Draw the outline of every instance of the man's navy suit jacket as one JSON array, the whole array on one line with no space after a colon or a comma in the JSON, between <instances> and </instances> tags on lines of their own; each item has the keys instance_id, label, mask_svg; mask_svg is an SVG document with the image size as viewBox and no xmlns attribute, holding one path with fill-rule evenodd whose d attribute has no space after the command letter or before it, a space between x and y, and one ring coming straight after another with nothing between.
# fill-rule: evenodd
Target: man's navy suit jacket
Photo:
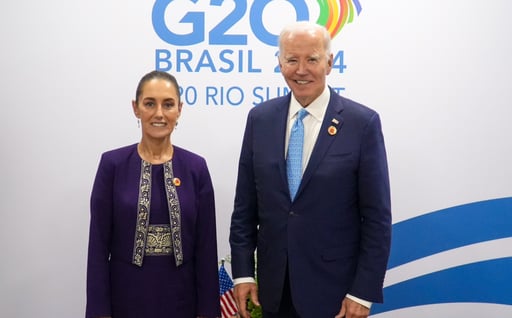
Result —
<instances>
[{"instance_id":1,"label":"man's navy suit jacket","mask_svg":"<svg viewBox=\"0 0 512 318\"><path fill-rule=\"evenodd\" d=\"M292 298L300 317L332 317L339 312L343 298L347 293L371 302L383 302L382 289L390 247L391 231L390 190L386 154L379 115L367 107L340 96L331 89L330 99L319 134L294 201L291 201L286 177L285 144L288 111L291 94L264 102L249 111L240 157L234 209L232 216L230 237L233 278L254 277L254 252L257 247L257 276L260 301L265 311L277 311L281 296L285 274L288 266Z\"/></svg>"}]
</instances>

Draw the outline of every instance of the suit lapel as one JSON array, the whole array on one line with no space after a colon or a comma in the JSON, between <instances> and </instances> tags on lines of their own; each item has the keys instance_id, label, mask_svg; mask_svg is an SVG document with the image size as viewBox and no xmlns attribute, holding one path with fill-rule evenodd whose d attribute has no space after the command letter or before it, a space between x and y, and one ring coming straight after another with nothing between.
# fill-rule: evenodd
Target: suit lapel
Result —
<instances>
[{"instance_id":1,"label":"suit lapel","mask_svg":"<svg viewBox=\"0 0 512 318\"><path fill-rule=\"evenodd\" d=\"M342 115L343 107L341 98L331 89L331 95L323 121L316 141L307 166L304 172L302 180L297 193L297 197L299 196L302 190L307 184L331 146L332 142L342 133L343 119Z\"/></svg>"},{"instance_id":2,"label":"suit lapel","mask_svg":"<svg viewBox=\"0 0 512 318\"><path fill-rule=\"evenodd\" d=\"M277 149L277 151L269 151L270 154L280 156L275 159L279 164L279 171L281 178L286 190L288 190L288 186L286 166L285 151L285 143L287 122L289 106L291 96L291 92L284 98L279 100L279 103L275 105L276 115L271 117L275 119L273 120L275 121L269 122L268 129L274 130L272 136L274 136L273 140L268 140L268 143L276 143L274 145Z\"/></svg>"}]
</instances>

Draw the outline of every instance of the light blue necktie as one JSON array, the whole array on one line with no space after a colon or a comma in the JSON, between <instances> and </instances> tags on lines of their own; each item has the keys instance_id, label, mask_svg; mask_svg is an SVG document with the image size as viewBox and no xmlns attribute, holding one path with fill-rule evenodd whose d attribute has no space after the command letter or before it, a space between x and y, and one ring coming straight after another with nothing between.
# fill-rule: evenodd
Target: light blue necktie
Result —
<instances>
[{"instance_id":1,"label":"light blue necktie","mask_svg":"<svg viewBox=\"0 0 512 318\"><path fill-rule=\"evenodd\" d=\"M306 109L302 108L298 113L297 117L292 127L289 140L287 158L287 172L288 182L290 193L291 199L294 199L301 181L302 175L302 158L303 154L304 132L304 126L302 121L304 117L308 115Z\"/></svg>"}]
</instances>

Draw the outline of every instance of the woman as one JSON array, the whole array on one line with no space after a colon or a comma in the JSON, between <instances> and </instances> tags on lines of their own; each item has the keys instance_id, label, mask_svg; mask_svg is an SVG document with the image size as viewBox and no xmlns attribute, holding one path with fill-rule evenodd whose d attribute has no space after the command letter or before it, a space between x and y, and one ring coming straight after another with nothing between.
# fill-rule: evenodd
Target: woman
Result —
<instances>
[{"instance_id":1,"label":"woman","mask_svg":"<svg viewBox=\"0 0 512 318\"><path fill-rule=\"evenodd\" d=\"M132 106L135 116L140 120L142 137L139 143L106 152L101 157L91 196L91 215L87 277L87 300L86 317L143 318L175 318L220 317L214 193L206 161L201 157L171 143L171 135L178 122L182 108L177 80L166 72L154 71L147 74L140 80Z\"/></svg>"}]
</instances>

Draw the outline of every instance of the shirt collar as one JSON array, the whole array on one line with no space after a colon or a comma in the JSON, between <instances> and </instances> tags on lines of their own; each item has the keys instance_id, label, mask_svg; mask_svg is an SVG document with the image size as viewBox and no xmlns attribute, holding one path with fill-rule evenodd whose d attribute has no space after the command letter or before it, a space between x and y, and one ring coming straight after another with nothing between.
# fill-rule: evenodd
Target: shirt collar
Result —
<instances>
[{"instance_id":1,"label":"shirt collar","mask_svg":"<svg viewBox=\"0 0 512 318\"><path fill-rule=\"evenodd\" d=\"M312 102L306 107L308 113L318 121L322 121L325 114L330 97L330 88L326 85L322 93ZM302 107L296 99L292 92L292 97L290 103L288 119L289 121L295 117L297 113Z\"/></svg>"}]
</instances>

